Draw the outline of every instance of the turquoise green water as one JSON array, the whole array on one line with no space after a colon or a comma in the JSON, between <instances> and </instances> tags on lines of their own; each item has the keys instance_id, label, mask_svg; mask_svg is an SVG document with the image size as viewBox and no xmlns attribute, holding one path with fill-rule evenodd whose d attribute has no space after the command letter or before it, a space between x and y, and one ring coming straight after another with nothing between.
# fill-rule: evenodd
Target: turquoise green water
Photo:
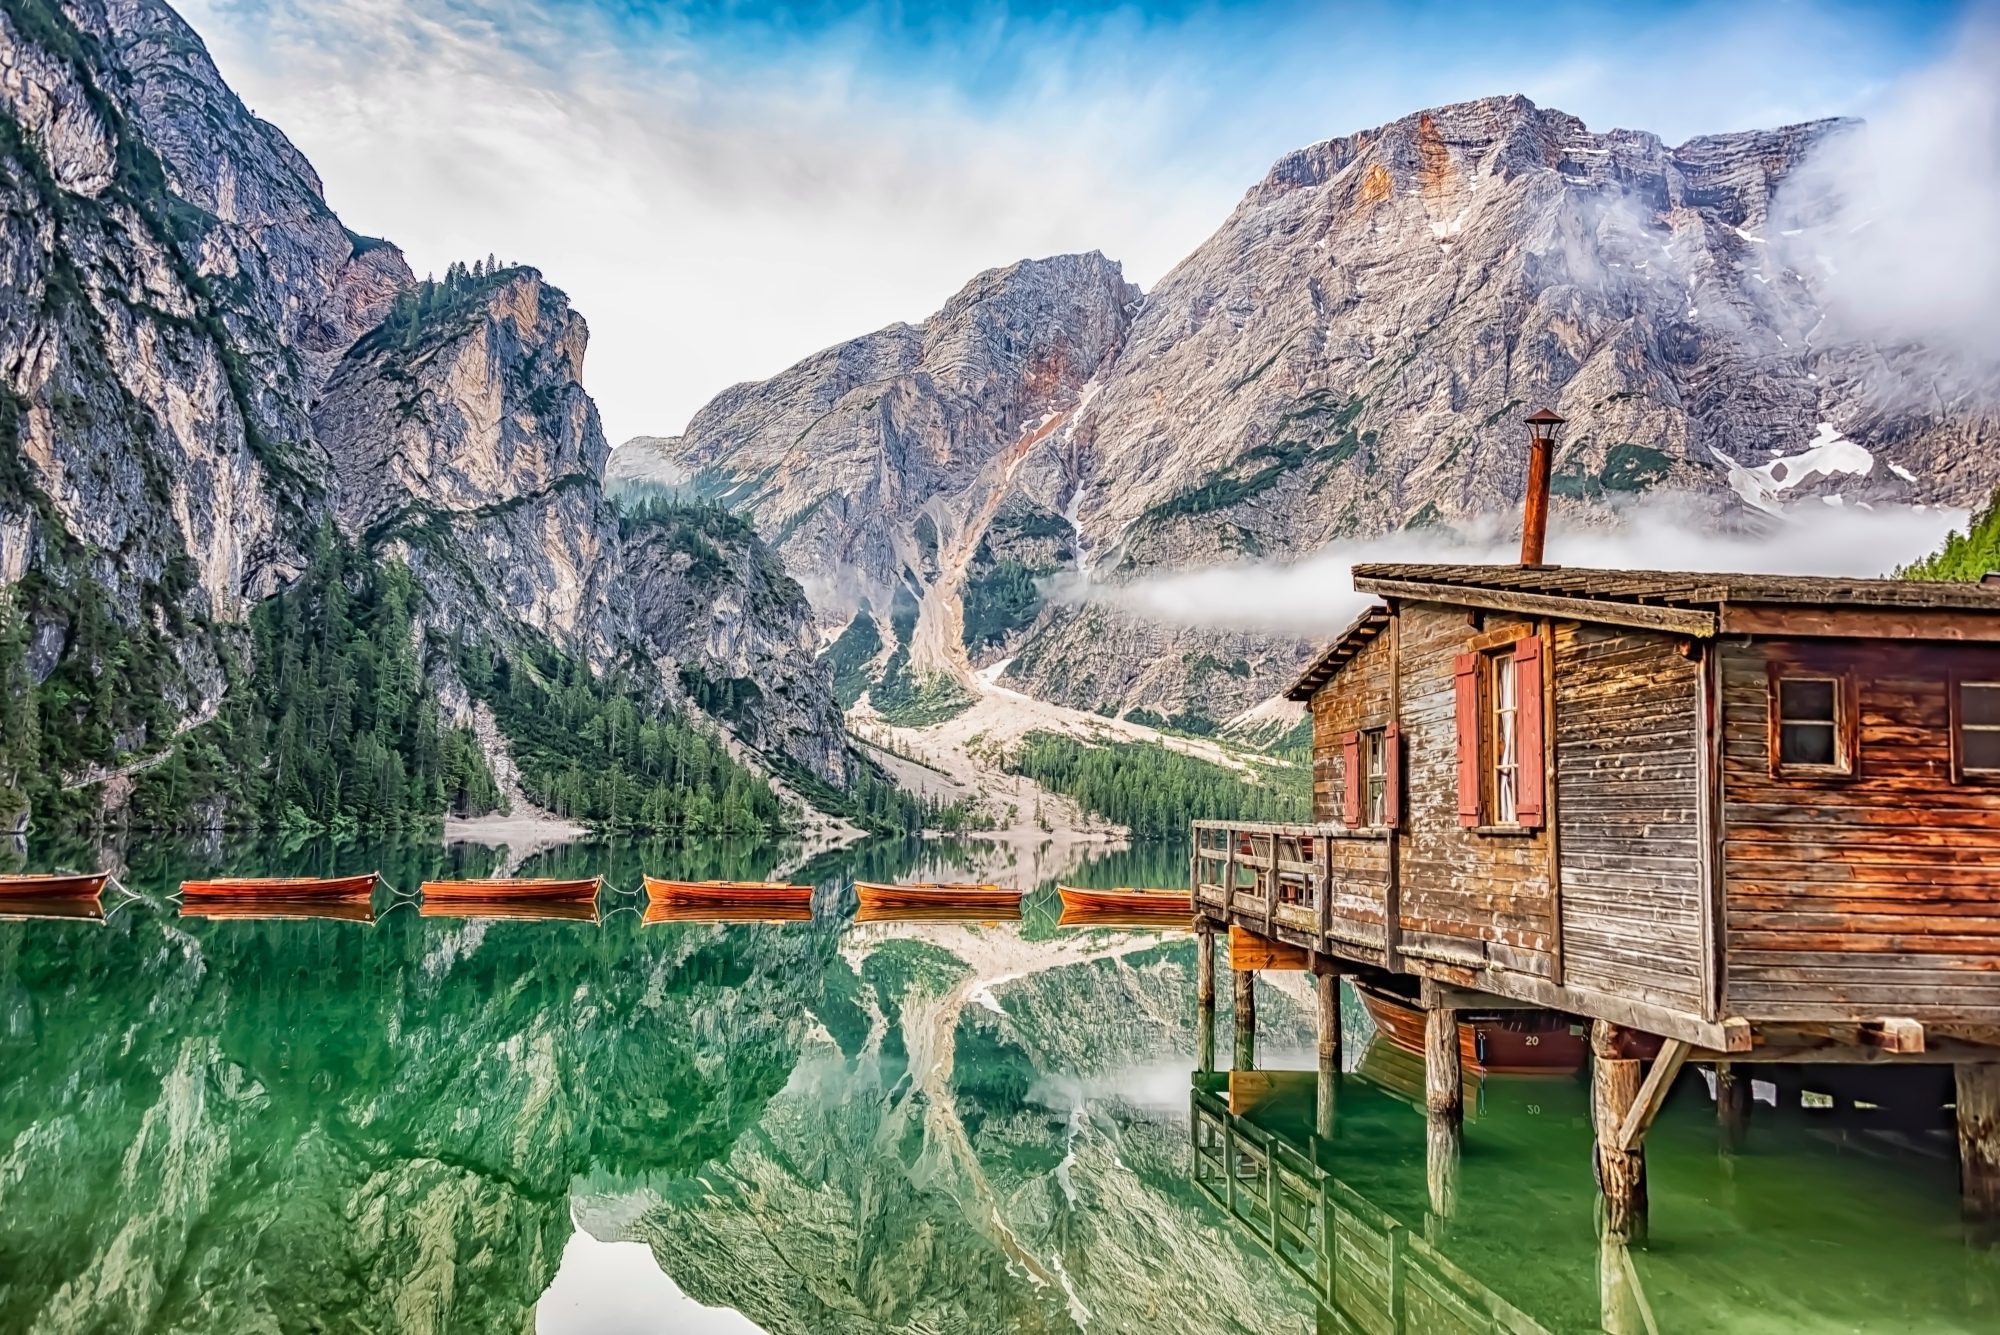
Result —
<instances>
[{"instance_id":1,"label":"turquoise green water","mask_svg":"<svg viewBox=\"0 0 2000 1335\"><path fill-rule=\"evenodd\" d=\"M425 917L385 890L374 922L182 920L167 893L187 874L384 871L393 886L495 870L493 855L410 846L133 850L120 856L130 901L109 894L105 921L0 920L0 1331L1108 1331L1523 1330L2000 1330L2000 1262L1960 1240L1949 1161L1924 1134L1894 1142L1760 1110L1746 1153L1719 1155L1702 1086L1686 1081L1653 1139L1653 1239L1646 1249L1608 1257L1596 1244L1583 1086L1573 1081L1489 1081L1473 1098L1450 1198L1436 1196L1407 1061L1371 1046L1357 1011L1325 1136L1312 1074L1278 1080L1232 1118L1216 1077L1197 1077L1192 945L1187 937L1059 928L1052 886L1038 884L1020 925L848 924L849 879L970 870L974 852L943 845L880 847L815 861L819 921L768 925L641 924L638 874L763 877L780 855L758 848L585 845L529 861L522 874L607 874L600 922L475 922ZM1241 1160L1234 1212L1225 1178L1198 1173L1196 1111L1291 1167L1327 1225L1306 1245L1273 1247ZM1275 985L1260 991L1260 1053L1268 1066L1312 1065L1304 996ZM1116 854L1073 874L1090 884L1173 881L1184 855L1169 847ZM33 864L92 861L91 850L36 848Z\"/></svg>"}]
</instances>

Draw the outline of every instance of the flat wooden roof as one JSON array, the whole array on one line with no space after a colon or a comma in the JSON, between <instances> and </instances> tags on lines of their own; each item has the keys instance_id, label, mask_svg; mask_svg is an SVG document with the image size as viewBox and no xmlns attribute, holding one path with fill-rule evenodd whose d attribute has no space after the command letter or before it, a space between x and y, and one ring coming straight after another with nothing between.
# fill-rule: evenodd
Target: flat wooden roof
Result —
<instances>
[{"instance_id":1,"label":"flat wooden roof","mask_svg":"<svg viewBox=\"0 0 2000 1335\"><path fill-rule=\"evenodd\" d=\"M1354 568L1355 589L1382 596L1637 626L1705 638L1723 632L1978 640L2000 640L2000 587L1987 584L1730 573L1644 571L1513 565L1369 564Z\"/></svg>"}]
</instances>

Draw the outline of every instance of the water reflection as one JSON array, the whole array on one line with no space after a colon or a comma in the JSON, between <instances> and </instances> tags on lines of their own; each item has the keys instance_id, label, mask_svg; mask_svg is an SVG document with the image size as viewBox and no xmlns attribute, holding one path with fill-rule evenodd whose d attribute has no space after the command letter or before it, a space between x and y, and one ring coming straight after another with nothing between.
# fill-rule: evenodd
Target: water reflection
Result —
<instances>
[{"instance_id":1,"label":"water reflection","mask_svg":"<svg viewBox=\"0 0 2000 1335\"><path fill-rule=\"evenodd\" d=\"M1302 1286L1320 1329L1369 1331L1992 1330L2000 1319L2000 1261L1961 1245L1951 1164L1931 1154L1894 1152L1886 1142L1859 1156L1856 1145L1780 1124L1759 1127L1746 1157L1716 1154L1713 1107L1699 1083L1685 1084L1648 1137L1655 1246L1642 1250L1599 1239L1589 1163L1588 1088L1580 1079L1493 1078L1482 1083L1462 1134L1445 1147L1415 1108L1401 1062L1382 1063L1377 1047L1352 1071L1334 1078L1332 1132L1322 1131L1327 1081L1311 1071L1196 1073L1191 1086L1191 1179Z\"/></svg>"},{"instance_id":2,"label":"water reflection","mask_svg":"<svg viewBox=\"0 0 2000 1335\"><path fill-rule=\"evenodd\" d=\"M132 848L118 854L135 899L108 901L104 920L0 920L0 1330L619 1329L816 1332L954 1330L1308 1332L1342 1301L1318 1267L1275 1260L1264 1232L1189 1168L1198 1125L1215 1135L1214 1100L1241 1131L1290 1144L1313 1191L1400 1229L1467 1278L1537 1327L1590 1330L1601 1318L1581 1084L1488 1084L1470 1107L1455 1202L1435 1208L1423 1129L1394 1054L1366 1047L1366 1019L1349 1006L1346 1074L1328 1102L1316 1078L1227 1071L1188 1093L1197 1053L1193 944L1186 933L1061 928L1052 884L1036 884L1017 923L853 922L852 877L964 879L950 848L929 844L866 848L793 875L818 885L811 919L780 923L642 919L639 875L765 880L785 850L601 844L541 854L518 874L608 877L594 920L423 917L409 896L378 892L371 925L316 918L181 918L165 892L189 874L329 874L378 867L398 890L434 877L491 875L495 854L428 847ZM1957 1246L1948 1161L1868 1161L1754 1126L1747 1157L1718 1161L1704 1109L1672 1109L1652 1151L1657 1248L1629 1259L1659 1328L1862 1326L1991 1329L1991 1263ZM1312 1064L1312 998L1299 979L1270 976L1255 993L1264 1059ZM1184 852L1133 850L1065 878L1107 886L1169 881Z\"/></svg>"}]
</instances>

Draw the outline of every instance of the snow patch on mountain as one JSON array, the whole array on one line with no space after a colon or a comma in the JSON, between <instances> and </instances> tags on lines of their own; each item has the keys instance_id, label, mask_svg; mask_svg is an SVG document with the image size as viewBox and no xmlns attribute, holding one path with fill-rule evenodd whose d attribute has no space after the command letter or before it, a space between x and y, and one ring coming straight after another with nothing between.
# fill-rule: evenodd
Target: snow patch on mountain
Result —
<instances>
[{"instance_id":1,"label":"snow patch on mountain","mask_svg":"<svg viewBox=\"0 0 2000 1335\"><path fill-rule=\"evenodd\" d=\"M1865 477L1874 472L1874 454L1847 438L1829 422L1821 422L1815 438L1802 453L1776 458L1761 466L1747 467L1718 447L1711 447L1712 454L1727 468L1729 485L1746 504L1772 515L1784 513L1784 494L1819 478L1846 475Z\"/></svg>"}]
</instances>

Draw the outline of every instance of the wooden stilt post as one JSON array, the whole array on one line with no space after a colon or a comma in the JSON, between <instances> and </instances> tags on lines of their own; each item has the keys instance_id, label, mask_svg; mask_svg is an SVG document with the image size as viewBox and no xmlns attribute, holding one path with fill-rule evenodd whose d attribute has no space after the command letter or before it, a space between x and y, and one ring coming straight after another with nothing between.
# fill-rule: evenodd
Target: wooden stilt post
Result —
<instances>
[{"instance_id":1,"label":"wooden stilt post","mask_svg":"<svg viewBox=\"0 0 2000 1335\"><path fill-rule=\"evenodd\" d=\"M1425 1045L1426 1109L1432 1119L1445 1121L1455 1128L1462 1121L1463 1103L1463 1086L1460 1049L1455 1011L1432 1005L1425 1010Z\"/></svg>"},{"instance_id":2,"label":"wooden stilt post","mask_svg":"<svg viewBox=\"0 0 2000 1335\"><path fill-rule=\"evenodd\" d=\"M1459 1165L1462 1133L1460 1124L1454 1119L1433 1115L1427 1119L1426 1164L1430 1215L1439 1220L1449 1220L1455 1215L1458 1196Z\"/></svg>"},{"instance_id":3,"label":"wooden stilt post","mask_svg":"<svg viewBox=\"0 0 2000 1335\"><path fill-rule=\"evenodd\" d=\"M1620 1132L1640 1093L1642 1062L1623 1056L1622 1029L1606 1021L1596 1020L1592 1029L1592 1084L1596 1166L1603 1203L1602 1234L1617 1242L1644 1241L1647 1219L1647 1200L1643 1143L1636 1141L1629 1148L1619 1149Z\"/></svg>"},{"instance_id":4,"label":"wooden stilt post","mask_svg":"<svg viewBox=\"0 0 2000 1335\"><path fill-rule=\"evenodd\" d=\"M1955 1065L1956 1109L1962 1212L1966 1221L1988 1231L2000 1226L2000 1064L1960 1063Z\"/></svg>"},{"instance_id":5,"label":"wooden stilt post","mask_svg":"<svg viewBox=\"0 0 2000 1335\"><path fill-rule=\"evenodd\" d=\"M1753 1100L1751 1068L1742 1064L1718 1062L1715 1067L1717 1119L1722 1149L1729 1154L1741 1150L1746 1139Z\"/></svg>"},{"instance_id":6,"label":"wooden stilt post","mask_svg":"<svg viewBox=\"0 0 2000 1335\"><path fill-rule=\"evenodd\" d=\"M1254 985L1255 973L1251 970L1232 970L1234 981L1234 994L1235 1048L1233 1066L1239 1070L1255 1069L1256 1022Z\"/></svg>"},{"instance_id":7,"label":"wooden stilt post","mask_svg":"<svg viewBox=\"0 0 2000 1335\"><path fill-rule=\"evenodd\" d=\"M1335 1069L1339 1069L1341 1054L1341 1020L1340 1011L1341 975L1329 966L1323 965L1316 970L1315 985L1317 1005L1317 1050L1323 1066L1330 1058Z\"/></svg>"},{"instance_id":8,"label":"wooden stilt post","mask_svg":"<svg viewBox=\"0 0 2000 1335\"><path fill-rule=\"evenodd\" d=\"M1315 1133L1321 1140L1331 1140L1335 1134L1337 1097L1339 1074L1338 1062L1323 1055L1319 1059L1316 1087L1316 1110Z\"/></svg>"},{"instance_id":9,"label":"wooden stilt post","mask_svg":"<svg viewBox=\"0 0 2000 1335\"><path fill-rule=\"evenodd\" d=\"M1216 931L1211 921L1204 917L1197 920L1197 1001L1200 1009L1212 1013L1216 1004Z\"/></svg>"}]
</instances>

